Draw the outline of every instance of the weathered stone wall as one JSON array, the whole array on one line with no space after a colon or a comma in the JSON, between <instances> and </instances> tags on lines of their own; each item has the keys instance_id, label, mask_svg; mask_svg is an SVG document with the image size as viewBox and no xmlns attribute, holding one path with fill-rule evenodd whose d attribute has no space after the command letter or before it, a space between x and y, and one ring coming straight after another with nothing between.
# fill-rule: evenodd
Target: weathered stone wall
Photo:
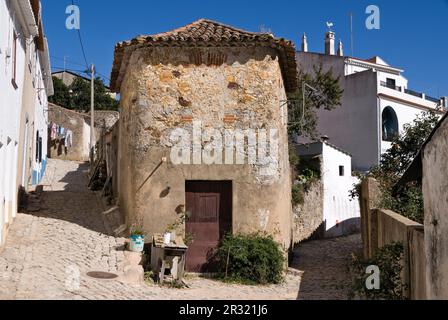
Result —
<instances>
[{"instance_id":1,"label":"weathered stone wall","mask_svg":"<svg viewBox=\"0 0 448 320\"><path fill-rule=\"evenodd\" d=\"M427 298L427 285L425 281L426 269L427 269L425 256L424 239L426 231L422 225L394 212L387 210L376 209L380 193L378 182L372 178L367 178L362 182L361 189L361 206L362 236L365 258L372 258L378 249L394 242L398 242L402 243L404 247L402 279L408 287L405 293L406 296L413 300L421 300Z\"/></svg>"},{"instance_id":2,"label":"weathered stone wall","mask_svg":"<svg viewBox=\"0 0 448 320\"><path fill-rule=\"evenodd\" d=\"M423 252L418 251L424 249L416 242L411 242L411 235L417 230L422 231L423 226L396 213L386 210L375 210L378 224L376 230L377 230L378 248L381 248L394 242L399 242L403 244L404 248L403 263L402 280L408 286L404 295L413 300L425 295L425 283L411 282L420 280L418 272L425 272L425 260L423 259L417 260L416 257L423 257ZM420 292L416 291L416 288L419 288Z\"/></svg>"},{"instance_id":3,"label":"weathered stone wall","mask_svg":"<svg viewBox=\"0 0 448 320\"><path fill-rule=\"evenodd\" d=\"M304 198L304 203L293 207L294 227L294 244L298 244L303 241L307 240L313 236L317 236L324 221L323 212L323 186L320 180L312 184ZM322 230L320 236L323 236L324 230Z\"/></svg>"},{"instance_id":4,"label":"weathered stone wall","mask_svg":"<svg viewBox=\"0 0 448 320\"><path fill-rule=\"evenodd\" d=\"M56 124L72 131L73 133L73 144L71 148L65 148L63 141L51 141L49 133L48 150L48 157L54 159L77 161L89 161L90 129L90 117L86 115L70 110L64 108L53 104L49 104L48 118L50 123L56 123Z\"/></svg>"},{"instance_id":5,"label":"weathered stone wall","mask_svg":"<svg viewBox=\"0 0 448 320\"><path fill-rule=\"evenodd\" d=\"M121 106L123 111L121 116L119 166L120 205L127 217L128 226L141 219L148 236L165 231L166 227L177 219L176 208L185 204L185 180L225 180L233 182L233 233L263 231L271 233L286 249L291 243L292 220L290 171L289 164L286 126L288 110L282 105L286 97L281 70L275 50L267 47L249 48L142 48L134 52L121 88ZM279 165L273 176L263 176L263 166L256 164L216 164L174 165L169 157L173 146L170 136L174 129L182 128L192 132L192 120L202 122L202 128L212 128L224 135L226 129L278 129ZM162 194L164 190L170 190L168 195ZM164 156L169 161L163 162Z\"/></svg>"},{"instance_id":6,"label":"weathered stone wall","mask_svg":"<svg viewBox=\"0 0 448 320\"><path fill-rule=\"evenodd\" d=\"M362 181L360 188L360 193L361 225L361 231L363 243L363 253L365 258L371 258L378 247L377 231L376 229L377 225L375 222L376 217L372 217L375 213L373 209L377 208L378 201L380 194L379 184L377 180L372 178L367 178Z\"/></svg>"},{"instance_id":7,"label":"weathered stone wall","mask_svg":"<svg viewBox=\"0 0 448 320\"><path fill-rule=\"evenodd\" d=\"M448 187L448 173L446 165L448 160L448 122L445 118L429 142L425 147L423 153L423 185L425 220L425 243L427 263L427 280L428 298L433 299L448 299L448 213L447 215L448 201L447 193Z\"/></svg>"},{"instance_id":8,"label":"weathered stone wall","mask_svg":"<svg viewBox=\"0 0 448 320\"><path fill-rule=\"evenodd\" d=\"M120 115L118 111L110 111L96 110L94 113L96 126L103 127L105 126L105 129L108 130L112 128L118 122L119 118ZM90 117L90 111L88 114Z\"/></svg>"}]
</instances>

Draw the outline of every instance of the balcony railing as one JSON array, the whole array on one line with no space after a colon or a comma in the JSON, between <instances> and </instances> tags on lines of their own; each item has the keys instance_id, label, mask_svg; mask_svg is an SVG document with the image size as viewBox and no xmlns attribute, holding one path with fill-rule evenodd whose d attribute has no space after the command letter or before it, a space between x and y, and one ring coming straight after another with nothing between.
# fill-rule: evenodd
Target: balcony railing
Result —
<instances>
[{"instance_id":1,"label":"balcony railing","mask_svg":"<svg viewBox=\"0 0 448 320\"><path fill-rule=\"evenodd\" d=\"M386 82L382 81L380 82L381 86L389 88L394 90L402 92L400 91L402 91L402 87L397 86L390 84L389 84Z\"/></svg>"},{"instance_id":2,"label":"balcony railing","mask_svg":"<svg viewBox=\"0 0 448 320\"><path fill-rule=\"evenodd\" d=\"M440 103L441 101L442 100L438 99L428 96L426 96L425 99L432 102L436 103Z\"/></svg>"},{"instance_id":3,"label":"balcony railing","mask_svg":"<svg viewBox=\"0 0 448 320\"><path fill-rule=\"evenodd\" d=\"M405 89L405 93L412 95L416 97L423 98L423 94L409 89Z\"/></svg>"},{"instance_id":4,"label":"balcony railing","mask_svg":"<svg viewBox=\"0 0 448 320\"><path fill-rule=\"evenodd\" d=\"M440 104L441 103L441 99L431 97L419 92L405 88L404 89L404 93L423 99L424 99L431 102ZM398 91L402 92L402 87L397 86L389 84L386 82L382 81L380 82L381 86L385 87Z\"/></svg>"}]
</instances>

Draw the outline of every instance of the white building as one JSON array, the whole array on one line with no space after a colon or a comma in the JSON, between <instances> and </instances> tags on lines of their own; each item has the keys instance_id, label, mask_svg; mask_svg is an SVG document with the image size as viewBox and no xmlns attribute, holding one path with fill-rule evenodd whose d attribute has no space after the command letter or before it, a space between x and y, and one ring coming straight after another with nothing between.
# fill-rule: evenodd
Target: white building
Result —
<instances>
[{"instance_id":1,"label":"white building","mask_svg":"<svg viewBox=\"0 0 448 320\"><path fill-rule=\"evenodd\" d=\"M47 97L53 94L48 48L47 42L43 33L41 14L41 5L39 0L0 0L0 150L0 247L4 243L7 229L16 215L18 203L18 191L20 187L27 189L32 179L32 172L36 170L34 183L42 176L46 161L47 111L48 106Z\"/></svg>"},{"instance_id":2,"label":"white building","mask_svg":"<svg viewBox=\"0 0 448 320\"><path fill-rule=\"evenodd\" d=\"M351 155L341 150L327 142L323 141L304 145L297 146L298 155L302 158L320 158L321 181L323 186L323 227L325 227L324 234L325 237L335 237L355 233L360 231L360 208L358 199L351 199L349 195L354 186L360 180L352 175L352 160Z\"/></svg>"},{"instance_id":3,"label":"white building","mask_svg":"<svg viewBox=\"0 0 448 320\"><path fill-rule=\"evenodd\" d=\"M318 111L318 130L321 135L328 136L331 143L344 150L348 151L353 157L353 169L359 171L368 171L373 165L379 165L381 154L391 147L390 142L395 134L402 132L404 125L413 121L417 115L426 110L433 110L441 114L448 106L448 98L433 98L421 93L413 91L408 88L408 80L402 75L403 70L391 66L379 57L375 57L365 60L344 56L342 44L340 41L336 52L335 50L335 33L331 31L326 33L325 44L325 54L308 52L307 36L303 36L302 51L297 53L298 66L301 72L313 73L313 66L322 65L325 72L331 68L335 77L340 77L340 84L344 92L342 100L342 106L331 111L323 110Z\"/></svg>"}]
</instances>

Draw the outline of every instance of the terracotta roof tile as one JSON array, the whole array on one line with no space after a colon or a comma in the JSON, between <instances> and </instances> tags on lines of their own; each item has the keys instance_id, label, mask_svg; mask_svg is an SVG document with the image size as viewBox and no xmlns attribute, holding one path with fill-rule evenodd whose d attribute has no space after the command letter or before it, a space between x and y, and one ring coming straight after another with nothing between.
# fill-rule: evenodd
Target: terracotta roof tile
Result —
<instances>
[{"instance_id":1,"label":"terracotta roof tile","mask_svg":"<svg viewBox=\"0 0 448 320\"><path fill-rule=\"evenodd\" d=\"M271 34L250 32L242 30L217 22L205 19L201 19L183 27L167 32L147 36L141 35L129 41L121 42L116 45L114 61L111 77L111 90L119 93L123 76L122 72L126 67L133 51L140 47L149 46L159 47L164 46L203 47L212 46L236 47L239 46L266 46L278 49L286 90L290 92L295 90L297 86L297 66L295 58L296 49L294 45L291 41L280 38L276 38Z\"/></svg>"}]
</instances>

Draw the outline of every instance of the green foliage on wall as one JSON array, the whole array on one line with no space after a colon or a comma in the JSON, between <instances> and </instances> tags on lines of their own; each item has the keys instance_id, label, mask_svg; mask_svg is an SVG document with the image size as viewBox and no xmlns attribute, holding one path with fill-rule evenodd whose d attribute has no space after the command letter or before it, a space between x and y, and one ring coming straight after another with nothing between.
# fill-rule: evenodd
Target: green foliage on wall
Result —
<instances>
[{"instance_id":1,"label":"green foliage on wall","mask_svg":"<svg viewBox=\"0 0 448 320\"><path fill-rule=\"evenodd\" d=\"M358 256L354 256L348 267L352 278L352 286L349 295L350 300L354 298L372 300L406 300L405 294L407 287L402 281L401 277L403 266L402 267L404 250L403 244L399 243L392 243L376 251L372 259L364 259ZM379 289L368 289L366 284L369 280L370 274L365 272L369 266L377 266L379 269Z\"/></svg>"}]
</instances>

